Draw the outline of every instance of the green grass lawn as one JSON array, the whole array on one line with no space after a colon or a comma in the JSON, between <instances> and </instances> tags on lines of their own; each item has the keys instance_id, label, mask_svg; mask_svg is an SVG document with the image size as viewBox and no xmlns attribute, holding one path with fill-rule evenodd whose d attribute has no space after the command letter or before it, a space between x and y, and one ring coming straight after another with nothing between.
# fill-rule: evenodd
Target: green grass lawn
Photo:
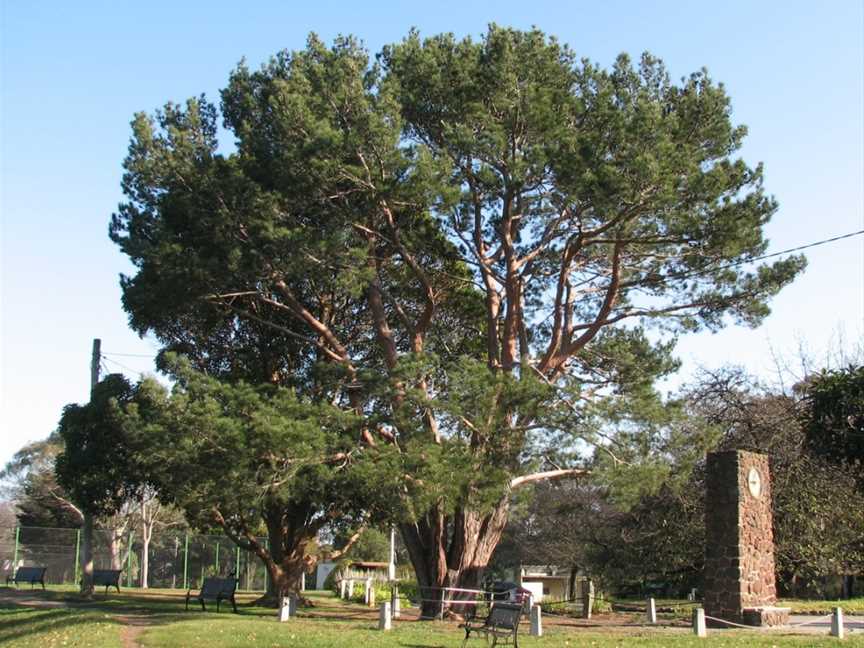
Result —
<instances>
[{"instance_id":1,"label":"green grass lawn","mask_svg":"<svg viewBox=\"0 0 864 648\"><path fill-rule=\"evenodd\" d=\"M0 608L0 644L6 648L58 648L63 647L86 648L113 648L121 646L121 636L122 624L105 612L97 610Z\"/></svg>"},{"instance_id":2,"label":"green grass lawn","mask_svg":"<svg viewBox=\"0 0 864 648\"><path fill-rule=\"evenodd\" d=\"M813 613L822 613L827 614L833 612L834 608L839 607L843 609L846 615L864 615L864 597L861 597L852 599L828 601L822 600L780 600L777 605L779 606L792 608L792 612L796 614Z\"/></svg>"},{"instance_id":3,"label":"green grass lawn","mask_svg":"<svg viewBox=\"0 0 864 648\"><path fill-rule=\"evenodd\" d=\"M375 612L356 604L347 604L326 593L309 593L316 607L301 610L299 618L279 624L274 610L253 606L254 594L242 594L240 615L223 609L221 613L183 610L183 593L176 590L125 590L120 594L99 594L95 600L83 607L75 592L56 590L35 595L49 602L65 602L77 607L65 609L27 609L19 607L0 608L0 646L12 648L71 647L122 647L126 623L133 617L139 626L132 644L151 648L182 648L196 646L215 648L246 646L253 648L297 647L304 648L455 648L461 645L463 634L455 623L398 620L391 632L378 632ZM546 618L544 638L528 637L527 621L520 632L520 646L527 648L589 647L594 648L632 647L655 648L748 646L766 648L839 646L837 640L824 636L790 636L785 634L741 631L709 631L709 639L697 639L681 624L676 628L651 628L640 626L638 615L618 615L616 627L576 627L576 620ZM864 647L864 637L851 635L842 645ZM483 639L469 641L469 646L484 647ZM600 616L599 623L608 622L609 616Z\"/></svg>"}]
</instances>

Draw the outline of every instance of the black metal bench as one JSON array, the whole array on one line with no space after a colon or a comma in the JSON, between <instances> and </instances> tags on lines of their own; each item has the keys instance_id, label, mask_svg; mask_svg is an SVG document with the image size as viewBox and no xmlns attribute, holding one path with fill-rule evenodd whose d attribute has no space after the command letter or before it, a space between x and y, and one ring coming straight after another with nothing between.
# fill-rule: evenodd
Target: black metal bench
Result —
<instances>
[{"instance_id":1,"label":"black metal bench","mask_svg":"<svg viewBox=\"0 0 864 648\"><path fill-rule=\"evenodd\" d=\"M483 635L487 642L492 639L491 647L497 646L499 640L512 644L514 648L518 648L517 632L523 609L522 604L495 602L487 617L483 619L478 619L467 622L461 626L465 631L465 637L462 643L463 648L466 644L472 633Z\"/></svg>"},{"instance_id":2,"label":"black metal bench","mask_svg":"<svg viewBox=\"0 0 864 648\"><path fill-rule=\"evenodd\" d=\"M206 611L205 600L215 600L218 612L221 601L226 600L231 602L234 612L237 613L237 608L235 598L235 593L237 584L237 580L233 577L224 578L212 577L206 577L198 594L194 595L190 589L186 596L186 610L188 610L190 600L194 598L199 601L203 611Z\"/></svg>"},{"instance_id":3,"label":"black metal bench","mask_svg":"<svg viewBox=\"0 0 864 648\"><path fill-rule=\"evenodd\" d=\"M105 593L107 594L108 588L112 586L116 587L118 594L120 591L119 583L122 570L116 569L111 569L107 570L93 570L93 583L94 587L101 586L105 586Z\"/></svg>"},{"instance_id":4,"label":"black metal bench","mask_svg":"<svg viewBox=\"0 0 864 648\"><path fill-rule=\"evenodd\" d=\"M37 583L41 584L44 591L45 587L44 577L48 567L22 567L18 568L13 576L8 576L6 580L7 586L11 582L17 585L22 582L31 584L31 589Z\"/></svg>"}]
</instances>

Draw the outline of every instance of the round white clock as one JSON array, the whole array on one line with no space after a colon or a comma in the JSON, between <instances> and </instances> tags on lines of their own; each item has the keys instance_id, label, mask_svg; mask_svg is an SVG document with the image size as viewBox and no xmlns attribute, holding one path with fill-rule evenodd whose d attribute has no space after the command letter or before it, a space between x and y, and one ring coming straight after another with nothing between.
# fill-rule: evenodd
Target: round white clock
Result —
<instances>
[{"instance_id":1,"label":"round white clock","mask_svg":"<svg viewBox=\"0 0 864 648\"><path fill-rule=\"evenodd\" d=\"M748 488L752 496L756 498L760 497L762 486L760 472L754 467L750 469L748 476Z\"/></svg>"}]
</instances>

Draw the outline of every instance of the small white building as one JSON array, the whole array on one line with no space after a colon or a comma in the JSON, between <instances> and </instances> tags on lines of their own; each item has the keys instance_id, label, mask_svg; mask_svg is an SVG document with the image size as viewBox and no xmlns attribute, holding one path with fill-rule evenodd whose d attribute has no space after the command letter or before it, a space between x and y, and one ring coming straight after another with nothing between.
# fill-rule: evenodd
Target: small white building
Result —
<instances>
[{"instance_id":1,"label":"small white building","mask_svg":"<svg viewBox=\"0 0 864 648\"><path fill-rule=\"evenodd\" d=\"M533 600L537 602L543 601L572 600L582 596L582 584L587 579L577 571L574 575L570 568L565 568L552 565L522 565L516 572L515 581L522 587L532 592Z\"/></svg>"},{"instance_id":2,"label":"small white building","mask_svg":"<svg viewBox=\"0 0 864 648\"><path fill-rule=\"evenodd\" d=\"M337 566L336 562L325 561L317 564L316 570L315 589L322 590L326 587L324 584L327 578L330 574Z\"/></svg>"}]
</instances>

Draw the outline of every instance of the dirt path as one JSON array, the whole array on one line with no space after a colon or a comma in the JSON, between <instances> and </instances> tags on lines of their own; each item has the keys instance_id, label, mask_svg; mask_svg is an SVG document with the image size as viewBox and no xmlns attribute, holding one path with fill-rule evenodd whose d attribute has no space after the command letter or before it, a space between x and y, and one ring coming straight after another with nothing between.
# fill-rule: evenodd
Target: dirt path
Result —
<instances>
[{"instance_id":1,"label":"dirt path","mask_svg":"<svg viewBox=\"0 0 864 648\"><path fill-rule=\"evenodd\" d=\"M113 617L124 625L121 637L122 643L122 648L141 648L139 641L140 636L146 628L152 625L152 619L141 615L118 615Z\"/></svg>"}]
</instances>

